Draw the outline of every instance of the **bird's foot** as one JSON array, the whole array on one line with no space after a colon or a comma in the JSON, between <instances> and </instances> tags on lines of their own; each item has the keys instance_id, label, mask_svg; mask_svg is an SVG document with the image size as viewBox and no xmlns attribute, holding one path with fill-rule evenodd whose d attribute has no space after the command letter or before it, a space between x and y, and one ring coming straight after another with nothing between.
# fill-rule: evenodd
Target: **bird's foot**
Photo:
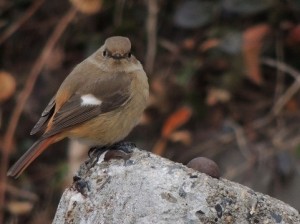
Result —
<instances>
[{"instance_id":1,"label":"bird's foot","mask_svg":"<svg viewBox=\"0 0 300 224\"><path fill-rule=\"evenodd\" d=\"M91 167L95 166L95 165L99 160L100 156L106 151L110 149L106 146L96 146L91 148L90 148L88 152L89 160L91 163ZM96 160L95 158L96 156Z\"/></svg>"},{"instance_id":2,"label":"bird's foot","mask_svg":"<svg viewBox=\"0 0 300 224\"><path fill-rule=\"evenodd\" d=\"M111 159L122 159L126 161L130 158L133 151L133 150L136 146L134 143L130 142L121 141L121 142L116 143L108 147L109 151L105 154L104 160L107 161Z\"/></svg>"},{"instance_id":3,"label":"bird's foot","mask_svg":"<svg viewBox=\"0 0 300 224\"><path fill-rule=\"evenodd\" d=\"M134 143L130 142L121 141L121 142L116 143L110 146L109 145L109 150L116 150L123 151L125 153L132 153L134 148L136 148L136 145Z\"/></svg>"},{"instance_id":4,"label":"bird's foot","mask_svg":"<svg viewBox=\"0 0 300 224\"><path fill-rule=\"evenodd\" d=\"M88 152L88 156L91 160L93 156L94 158L94 155L96 155L98 159L99 159L99 158L101 155L102 154L107 150L108 150L108 147L106 146L93 146L95 147L91 147Z\"/></svg>"},{"instance_id":5,"label":"bird's foot","mask_svg":"<svg viewBox=\"0 0 300 224\"><path fill-rule=\"evenodd\" d=\"M88 155L91 161L92 159L96 157L96 158L92 163L91 167L92 167L98 162L101 155L106 151L107 151L104 157L104 161L107 161L111 159L121 159L128 160L130 157L133 150L136 146L135 144L130 142L126 142L122 141L114 144L110 146L93 147L89 149Z\"/></svg>"},{"instance_id":6,"label":"bird's foot","mask_svg":"<svg viewBox=\"0 0 300 224\"><path fill-rule=\"evenodd\" d=\"M76 176L73 177L73 182L75 189L83 195L85 196L88 194L86 193L90 191L90 186L88 182L89 181L86 181L80 177L76 175Z\"/></svg>"}]
</instances>

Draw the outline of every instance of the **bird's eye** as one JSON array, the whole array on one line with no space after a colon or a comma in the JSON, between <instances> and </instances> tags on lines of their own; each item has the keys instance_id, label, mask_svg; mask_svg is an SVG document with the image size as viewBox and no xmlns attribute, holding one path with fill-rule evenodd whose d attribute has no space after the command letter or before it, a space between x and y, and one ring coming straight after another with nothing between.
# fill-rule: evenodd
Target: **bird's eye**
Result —
<instances>
[{"instance_id":1,"label":"bird's eye","mask_svg":"<svg viewBox=\"0 0 300 224\"><path fill-rule=\"evenodd\" d=\"M104 49L103 54L104 57L107 56L107 51L105 50Z\"/></svg>"},{"instance_id":2,"label":"bird's eye","mask_svg":"<svg viewBox=\"0 0 300 224\"><path fill-rule=\"evenodd\" d=\"M130 58L132 55L130 51L128 54L128 58Z\"/></svg>"}]
</instances>

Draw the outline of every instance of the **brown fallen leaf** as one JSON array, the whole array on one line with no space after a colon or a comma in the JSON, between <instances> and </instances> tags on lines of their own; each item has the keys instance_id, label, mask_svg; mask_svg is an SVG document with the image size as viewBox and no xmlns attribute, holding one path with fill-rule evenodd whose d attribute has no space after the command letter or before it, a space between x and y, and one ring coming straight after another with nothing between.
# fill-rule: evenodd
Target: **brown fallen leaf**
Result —
<instances>
[{"instance_id":1,"label":"brown fallen leaf","mask_svg":"<svg viewBox=\"0 0 300 224\"><path fill-rule=\"evenodd\" d=\"M182 43L183 50L184 49L189 50L193 50L195 48L196 42L194 38L186 38Z\"/></svg>"},{"instance_id":2,"label":"brown fallen leaf","mask_svg":"<svg viewBox=\"0 0 300 224\"><path fill-rule=\"evenodd\" d=\"M214 88L210 88L208 91L208 93L206 99L206 103L210 106L216 105L216 104L220 102L221 103L225 103L229 101L231 97L231 93L224 89Z\"/></svg>"},{"instance_id":3,"label":"brown fallen leaf","mask_svg":"<svg viewBox=\"0 0 300 224\"><path fill-rule=\"evenodd\" d=\"M167 143L167 140L162 138L160 138L155 144L152 150L153 153L159 155L163 155L165 151Z\"/></svg>"},{"instance_id":4,"label":"brown fallen leaf","mask_svg":"<svg viewBox=\"0 0 300 224\"><path fill-rule=\"evenodd\" d=\"M14 93L16 89L16 82L13 76L9 73L4 71L0 71L0 102L3 102L11 97Z\"/></svg>"},{"instance_id":5,"label":"brown fallen leaf","mask_svg":"<svg viewBox=\"0 0 300 224\"><path fill-rule=\"evenodd\" d=\"M100 11L102 7L102 0L70 0L70 1L76 9L82 13L87 14L92 14L96 13Z\"/></svg>"},{"instance_id":6,"label":"brown fallen leaf","mask_svg":"<svg viewBox=\"0 0 300 224\"><path fill-rule=\"evenodd\" d=\"M21 215L28 214L33 208L33 203L28 201L9 201L6 206L9 212L14 215Z\"/></svg>"},{"instance_id":7,"label":"brown fallen leaf","mask_svg":"<svg viewBox=\"0 0 300 224\"><path fill-rule=\"evenodd\" d=\"M190 131L186 130L179 130L181 131L176 131L172 133L169 137L169 140L173 142L179 142L187 146L190 145L191 145L192 141L192 135Z\"/></svg>"},{"instance_id":8,"label":"brown fallen leaf","mask_svg":"<svg viewBox=\"0 0 300 224\"><path fill-rule=\"evenodd\" d=\"M205 52L211 49L211 48L215 48L216 47L220 44L220 40L216 38L211 39L207 40L200 45L199 50L201 52Z\"/></svg>"},{"instance_id":9,"label":"brown fallen leaf","mask_svg":"<svg viewBox=\"0 0 300 224\"><path fill-rule=\"evenodd\" d=\"M271 30L270 26L267 24L261 24L254 26L247 29L243 34L243 44L242 49L246 68L247 72L247 75L251 81L253 81L255 84L260 85L263 83L263 80L260 67L260 63L259 58L263 44L263 40L264 38Z\"/></svg>"},{"instance_id":10,"label":"brown fallen leaf","mask_svg":"<svg viewBox=\"0 0 300 224\"><path fill-rule=\"evenodd\" d=\"M299 105L297 100L293 98L287 102L285 107L287 111L292 112L298 112L299 110Z\"/></svg>"},{"instance_id":11,"label":"brown fallen leaf","mask_svg":"<svg viewBox=\"0 0 300 224\"><path fill-rule=\"evenodd\" d=\"M287 36L287 40L286 38L287 44L291 47L292 47L296 45L299 45L300 43L300 25L297 25L290 29L290 30Z\"/></svg>"},{"instance_id":12,"label":"brown fallen leaf","mask_svg":"<svg viewBox=\"0 0 300 224\"><path fill-rule=\"evenodd\" d=\"M163 126L162 133L162 137L168 139L171 134L178 128L184 124L191 118L192 112L191 108L186 106L184 106L180 108L168 117Z\"/></svg>"},{"instance_id":13,"label":"brown fallen leaf","mask_svg":"<svg viewBox=\"0 0 300 224\"><path fill-rule=\"evenodd\" d=\"M158 155L163 155L164 152L166 148L167 143L171 136L176 130L177 129L184 124L190 119L192 114L192 110L190 107L184 106L183 106L176 111L168 117L164 123L162 130L161 137L156 143L153 148L152 152Z\"/></svg>"}]
</instances>

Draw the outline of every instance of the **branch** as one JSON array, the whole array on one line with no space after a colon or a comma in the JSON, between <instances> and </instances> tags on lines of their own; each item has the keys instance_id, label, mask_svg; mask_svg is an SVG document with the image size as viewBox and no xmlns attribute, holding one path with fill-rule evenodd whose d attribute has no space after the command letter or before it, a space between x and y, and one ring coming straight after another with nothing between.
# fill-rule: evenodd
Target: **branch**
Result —
<instances>
[{"instance_id":1,"label":"branch","mask_svg":"<svg viewBox=\"0 0 300 224\"><path fill-rule=\"evenodd\" d=\"M160 157L151 153L135 149L128 161L113 159L106 161L103 155L95 166L88 162L81 166L78 174L81 178L81 184L76 184L65 190L58 207L53 223L154 223L300 223L299 213L293 208L283 202L252 190L239 184L223 179L215 179L179 164ZM82 187L85 180L87 184L85 190L77 192L78 186Z\"/></svg>"},{"instance_id":2,"label":"branch","mask_svg":"<svg viewBox=\"0 0 300 224\"><path fill-rule=\"evenodd\" d=\"M8 28L4 31L4 32L0 37L0 45L4 42L24 24L36 11L40 8L44 1L45 0L36 0L26 12L16 21Z\"/></svg>"},{"instance_id":3,"label":"branch","mask_svg":"<svg viewBox=\"0 0 300 224\"><path fill-rule=\"evenodd\" d=\"M270 66L275 67L283 72L285 72L290 75L295 79L294 83L288 88L284 94L280 96L274 105L272 109L272 111L273 115L277 116L281 111L289 100L300 90L300 72L295 69L292 67L284 63L285 62L276 61L270 58L264 58L266 59L262 59L262 63Z\"/></svg>"},{"instance_id":4,"label":"branch","mask_svg":"<svg viewBox=\"0 0 300 224\"><path fill-rule=\"evenodd\" d=\"M156 54L157 42L157 16L159 9L157 0L147 0L148 6L147 28L147 51L146 55L145 68L146 70L150 75L153 71L154 63Z\"/></svg>"}]
</instances>

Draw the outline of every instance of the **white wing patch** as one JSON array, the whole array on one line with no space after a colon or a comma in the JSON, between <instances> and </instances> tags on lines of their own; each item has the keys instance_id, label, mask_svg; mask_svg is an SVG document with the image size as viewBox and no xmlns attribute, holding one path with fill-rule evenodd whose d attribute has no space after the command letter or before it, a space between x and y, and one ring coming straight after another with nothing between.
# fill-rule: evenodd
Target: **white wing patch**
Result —
<instances>
[{"instance_id":1,"label":"white wing patch","mask_svg":"<svg viewBox=\"0 0 300 224\"><path fill-rule=\"evenodd\" d=\"M102 101L97 98L92 94L88 94L81 96L81 106L97 105L101 105Z\"/></svg>"}]
</instances>

